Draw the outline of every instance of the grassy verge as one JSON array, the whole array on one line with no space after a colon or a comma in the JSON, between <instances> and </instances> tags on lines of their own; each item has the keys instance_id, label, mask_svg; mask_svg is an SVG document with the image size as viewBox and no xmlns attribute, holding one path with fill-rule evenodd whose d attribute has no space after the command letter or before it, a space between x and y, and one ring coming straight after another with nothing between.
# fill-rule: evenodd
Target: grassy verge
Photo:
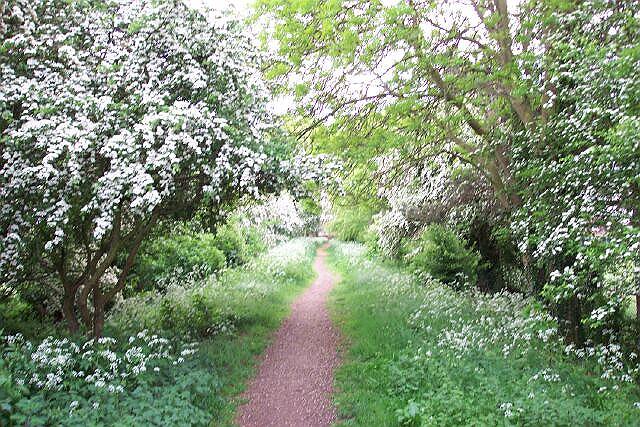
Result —
<instances>
[{"instance_id":1,"label":"grassy verge","mask_svg":"<svg viewBox=\"0 0 640 427\"><path fill-rule=\"evenodd\" d=\"M640 395L636 384L631 383L628 367L620 365L615 348L591 356L565 347L557 335L554 323L534 302L511 294L484 295L475 293L456 293L436 282L420 283L400 267L365 258L361 245L337 243L331 249L329 261L342 278L332 295L332 312L346 339L345 362L336 374L338 392L335 398L345 426L423 426L594 425L638 425Z\"/></svg>"},{"instance_id":2,"label":"grassy verge","mask_svg":"<svg viewBox=\"0 0 640 427\"><path fill-rule=\"evenodd\" d=\"M242 267L228 270L221 275L204 278L177 278L163 294L145 294L121 301L113 310L106 329L108 337L95 342L76 337L54 336L31 342L18 335L0 336L0 425L62 426L105 426L172 425L223 426L232 424L238 395L255 369L256 359L268 343L271 335L288 313L291 300L309 284L313 276L312 265L317 245L314 239L297 239L278 246Z\"/></svg>"}]
</instances>

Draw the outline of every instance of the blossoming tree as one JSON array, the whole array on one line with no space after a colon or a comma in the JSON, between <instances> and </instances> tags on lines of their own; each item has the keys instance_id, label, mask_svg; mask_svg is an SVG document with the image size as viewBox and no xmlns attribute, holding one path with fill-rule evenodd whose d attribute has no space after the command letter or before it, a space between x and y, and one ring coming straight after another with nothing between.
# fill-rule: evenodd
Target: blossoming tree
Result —
<instances>
[{"instance_id":1,"label":"blossoming tree","mask_svg":"<svg viewBox=\"0 0 640 427\"><path fill-rule=\"evenodd\" d=\"M639 264L640 242L640 118L638 107L640 92L640 55L638 36L640 5L636 2L621 4L611 1L586 2L570 9L571 13L559 13L547 4L538 13L548 17L551 49L540 59L531 62L532 76L551 75L556 94L556 108L544 128L529 130L514 137L514 157L523 205L515 214L511 227L519 238L520 250L529 252L549 279L542 287L542 294L569 323L569 334L573 342L581 343L590 330L606 335L617 333L630 297L636 296L636 315L640 316ZM543 148L535 147L530 141L542 141Z\"/></svg>"},{"instance_id":2,"label":"blossoming tree","mask_svg":"<svg viewBox=\"0 0 640 427\"><path fill-rule=\"evenodd\" d=\"M209 19L178 1L110 0L103 2L70 2L63 0L10 0L2 4L0 59L0 216L0 280L13 288L28 281L53 282L64 289L63 312L70 331L79 331L80 319L98 337L103 330L105 306L122 288L142 241L158 221L176 216L188 217L203 205L214 209L239 197L276 189L283 150L274 149L269 134L272 121L265 109L266 88L260 77L261 54L237 22L227 18Z\"/></svg>"}]
</instances>

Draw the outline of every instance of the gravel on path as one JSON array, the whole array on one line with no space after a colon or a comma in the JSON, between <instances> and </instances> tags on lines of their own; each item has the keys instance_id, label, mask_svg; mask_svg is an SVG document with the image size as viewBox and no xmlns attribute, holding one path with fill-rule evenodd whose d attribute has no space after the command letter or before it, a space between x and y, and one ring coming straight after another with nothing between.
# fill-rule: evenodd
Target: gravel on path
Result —
<instances>
[{"instance_id":1,"label":"gravel on path","mask_svg":"<svg viewBox=\"0 0 640 427\"><path fill-rule=\"evenodd\" d=\"M340 362L337 349L339 336L329 317L326 306L327 297L336 280L328 270L325 262L327 243L318 250L314 266L317 276L315 282L300 296L293 302L291 314L276 333L273 341L264 354L257 375L249 384L248 390L241 396L248 401L239 407L236 420L240 427L296 426L303 427L329 426L337 420L337 414L331 400L333 389L334 370Z\"/></svg>"}]
</instances>

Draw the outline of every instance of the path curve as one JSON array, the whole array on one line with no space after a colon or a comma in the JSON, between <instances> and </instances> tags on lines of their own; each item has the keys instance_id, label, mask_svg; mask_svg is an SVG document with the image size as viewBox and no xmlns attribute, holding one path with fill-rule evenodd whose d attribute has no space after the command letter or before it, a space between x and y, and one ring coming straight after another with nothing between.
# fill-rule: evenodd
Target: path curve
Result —
<instances>
[{"instance_id":1,"label":"path curve","mask_svg":"<svg viewBox=\"0 0 640 427\"><path fill-rule=\"evenodd\" d=\"M293 302L291 314L285 321L275 335L274 340L264 353L257 375L249 384L248 390L242 395L249 401L239 407L236 421L242 427L258 427L279 426L312 427L329 426L337 420L336 410L331 401L333 386L333 373L339 362L337 347L339 339L338 331L333 327L326 308L327 297L336 281L326 266L326 248L330 245L326 243L318 250L314 265L317 277L313 284Z\"/></svg>"}]
</instances>

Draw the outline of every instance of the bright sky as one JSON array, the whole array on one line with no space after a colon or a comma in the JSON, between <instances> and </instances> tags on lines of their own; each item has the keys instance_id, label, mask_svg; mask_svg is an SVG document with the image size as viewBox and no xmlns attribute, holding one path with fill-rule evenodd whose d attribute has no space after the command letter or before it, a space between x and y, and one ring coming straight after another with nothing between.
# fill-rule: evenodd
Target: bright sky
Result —
<instances>
[{"instance_id":1,"label":"bright sky","mask_svg":"<svg viewBox=\"0 0 640 427\"><path fill-rule=\"evenodd\" d=\"M207 6L212 8L217 9L223 10L231 8L235 8L240 16L246 16L248 13L250 5L252 2L252 0L182 0L188 5L197 8L204 6Z\"/></svg>"}]
</instances>

